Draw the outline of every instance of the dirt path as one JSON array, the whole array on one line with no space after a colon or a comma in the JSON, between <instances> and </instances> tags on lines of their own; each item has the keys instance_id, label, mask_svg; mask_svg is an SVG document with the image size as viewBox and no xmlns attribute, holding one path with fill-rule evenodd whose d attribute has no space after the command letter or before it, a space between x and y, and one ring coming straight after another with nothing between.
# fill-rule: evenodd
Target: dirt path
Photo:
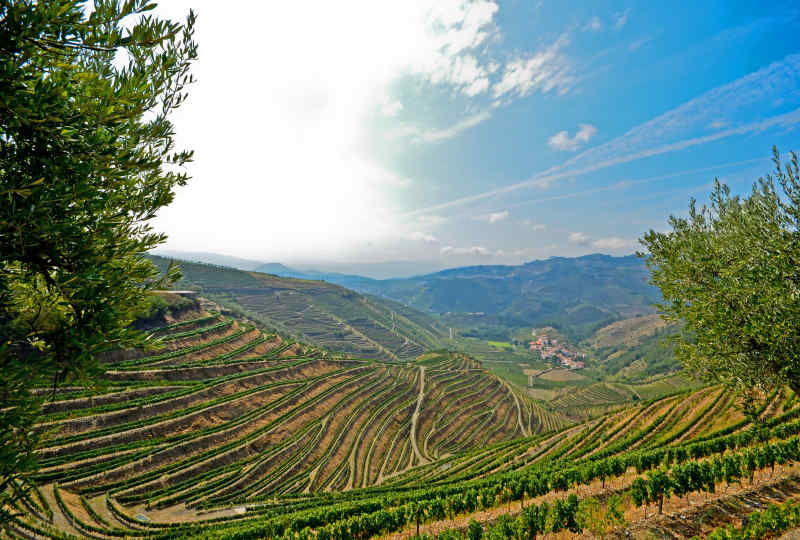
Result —
<instances>
[{"instance_id":1,"label":"dirt path","mask_svg":"<svg viewBox=\"0 0 800 540\"><path fill-rule=\"evenodd\" d=\"M510 383L504 380L504 384L513 397L514 402L517 409L517 414L518 424L521 432L524 437L528 437L531 435L530 431L526 429L523 422L522 415L522 407L518 397L511 387Z\"/></svg>"},{"instance_id":2,"label":"dirt path","mask_svg":"<svg viewBox=\"0 0 800 540\"><path fill-rule=\"evenodd\" d=\"M423 457L418 447L417 440L417 425L424 396L424 388L425 366L420 366L420 383L418 396L415 410L412 415L410 435L411 439L411 443L414 453L420 462L420 464L426 464L430 461Z\"/></svg>"},{"instance_id":3,"label":"dirt path","mask_svg":"<svg viewBox=\"0 0 800 540\"><path fill-rule=\"evenodd\" d=\"M57 502L54 492L53 484L42 485L40 489L45 500L53 513L52 525L59 530L81 537L84 535L72 525L72 521L63 513Z\"/></svg>"}]
</instances>

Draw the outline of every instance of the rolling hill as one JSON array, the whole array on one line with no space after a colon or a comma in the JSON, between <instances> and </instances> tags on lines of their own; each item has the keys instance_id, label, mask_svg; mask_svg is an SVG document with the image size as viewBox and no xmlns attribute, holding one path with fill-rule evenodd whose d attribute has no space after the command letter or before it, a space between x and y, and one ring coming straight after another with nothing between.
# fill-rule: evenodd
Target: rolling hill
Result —
<instances>
[{"instance_id":1,"label":"rolling hill","mask_svg":"<svg viewBox=\"0 0 800 540\"><path fill-rule=\"evenodd\" d=\"M279 496L355 489L383 483L415 466L432 463L461 451L567 426L568 420L535 404L520 390L484 370L477 362L459 353L429 353L410 363L355 359L296 342L278 334L267 334L240 321L200 309L198 304L183 302L152 330L161 340L159 349L147 353L121 352L105 358L104 388L95 392L66 388L55 401L47 403L37 430L47 435L39 454L41 468L37 478L54 507L85 499L87 507L73 510L87 519L92 511L123 528L105 500L113 492L114 503L131 509L143 504L159 518L181 507L181 516L204 520L200 507L267 502ZM75 535L88 532L72 517L54 524Z\"/></svg>"},{"instance_id":2,"label":"rolling hill","mask_svg":"<svg viewBox=\"0 0 800 540\"><path fill-rule=\"evenodd\" d=\"M539 326L551 324L570 329L577 335L586 335L597 326L615 320L653 312L652 304L659 299L658 290L647 283L649 274L643 262L635 256L617 257L602 255L591 255L577 258L556 257L515 266L482 266L458 268L402 280L382 280L378 282L352 286L358 290L391 298L421 310L462 316L462 326L474 325Z\"/></svg>"},{"instance_id":3,"label":"rolling hill","mask_svg":"<svg viewBox=\"0 0 800 540\"><path fill-rule=\"evenodd\" d=\"M658 313L644 316L621 320L599 329L580 345L589 353L604 376L609 377L616 381L629 381L678 371L681 367L673 355L672 348L667 338L677 333L677 327L666 323Z\"/></svg>"},{"instance_id":4,"label":"rolling hill","mask_svg":"<svg viewBox=\"0 0 800 540\"><path fill-rule=\"evenodd\" d=\"M390 300L364 295L327 282L278 277L274 275L238 270L226 267L177 260L183 276L175 287L197 290L226 306L285 334L290 334L306 342L339 352L385 360L401 360L414 358L426 350L440 348L444 330L431 316ZM151 259L162 271L174 260L151 255Z\"/></svg>"},{"instance_id":5,"label":"rolling hill","mask_svg":"<svg viewBox=\"0 0 800 540\"><path fill-rule=\"evenodd\" d=\"M487 339L507 339L514 329L550 325L558 327L577 341L589 337L594 330L615 321L653 313L653 306L660 298L658 289L648 284L649 274L644 261L635 256L616 257L597 254L574 258L554 257L514 266L496 265L461 267L408 278L378 279L343 273L296 269L277 263L255 265L251 260L238 265L236 260L213 254L197 254L199 258L245 269L285 277L333 283L361 293L393 300L426 313L442 315L441 321L447 326L460 328L470 335Z\"/></svg>"},{"instance_id":6,"label":"rolling hill","mask_svg":"<svg viewBox=\"0 0 800 540\"><path fill-rule=\"evenodd\" d=\"M595 254L574 258L555 257L514 266L501 265L461 267L409 278L382 280L347 274L296 270L277 264L262 265L259 270L284 276L323 280L364 293L391 299L428 313L446 314L444 321L449 325L477 331L477 336L505 338L511 328L556 325L577 339L588 337L595 329L614 321L653 312L652 305L660 299L658 289L648 284L649 273L643 261L634 255L622 257Z\"/></svg>"},{"instance_id":7,"label":"rolling hill","mask_svg":"<svg viewBox=\"0 0 800 540\"><path fill-rule=\"evenodd\" d=\"M471 518L487 529L517 518L532 508L543 513L541 531L558 531L562 519L577 519L577 508L605 508L613 496L626 526L647 536L686 536L708 532L712 526L734 522L771 500L797 497L800 487L791 465L800 462L800 404L792 392L783 388L765 396L756 418L743 416L735 394L713 385L640 402L575 424L544 408L461 353L433 352L407 363L354 359L261 331L240 321L182 302L162 319L149 321L161 348L147 353L118 352L105 358L105 385L94 390L67 388L45 405L44 416L34 429L44 434L38 488L17 506L19 513L6 530L13 538L297 538L325 540L393 535L413 537L415 524L427 533L463 534ZM669 512L693 517L657 520L637 508L637 491L643 484L654 503L662 493Z\"/></svg>"}]
</instances>

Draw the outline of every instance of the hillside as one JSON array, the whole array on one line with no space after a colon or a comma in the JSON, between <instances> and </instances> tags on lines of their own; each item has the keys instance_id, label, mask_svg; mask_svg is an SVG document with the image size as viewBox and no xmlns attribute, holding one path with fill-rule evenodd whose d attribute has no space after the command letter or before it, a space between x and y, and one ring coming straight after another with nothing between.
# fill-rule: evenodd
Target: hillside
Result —
<instances>
[{"instance_id":1,"label":"hillside","mask_svg":"<svg viewBox=\"0 0 800 540\"><path fill-rule=\"evenodd\" d=\"M266 325L309 343L335 351L365 357L387 360L404 360L414 358L426 350L438 348L444 330L428 315L390 300L363 295L327 282L285 278L263 273L242 271L231 268L176 260L184 276L175 288L197 290L226 306ZM153 262L163 271L172 260L152 255Z\"/></svg>"},{"instance_id":2,"label":"hillside","mask_svg":"<svg viewBox=\"0 0 800 540\"><path fill-rule=\"evenodd\" d=\"M621 320L599 329L581 344L593 359L599 371L605 376L617 381L631 381L678 371L681 367L673 355L671 346L667 338L676 333L677 329L674 325L668 325L657 313L644 316Z\"/></svg>"},{"instance_id":3,"label":"hillside","mask_svg":"<svg viewBox=\"0 0 800 540\"><path fill-rule=\"evenodd\" d=\"M496 340L457 336L451 340L447 339L448 346L461 350L481 361L488 370L526 389L533 398L544 401L551 407L575 420L583 420L630 404L697 387L698 383L682 372L682 367L676 359L666 338L676 330L664 322L659 314L651 314L616 321L600 328L581 341L573 340L552 326L519 329L512 331L510 340ZM530 346L531 342L543 336L556 341L561 349L574 353L585 367L569 369L553 357L543 358L540 351Z\"/></svg>"},{"instance_id":4,"label":"hillside","mask_svg":"<svg viewBox=\"0 0 800 540\"><path fill-rule=\"evenodd\" d=\"M575 425L544 409L461 353L430 353L410 363L389 363L345 358L256 329L184 302L153 329L162 339L161 350L143 354L116 354L107 358L106 387L92 392L64 389L36 429L47 433L41 457L40 488L19 507L22 512L10 529L14 535L30 538L110 537L171 538L349 538L391 534L413 535L415 508L422 508L422 532L464 529L472 518L489 527L500 517L516 518L524 506L561 502L570 492L603 507L610 495L622 494L620 510L634 529L650 533L678 527L642 517L629 495L637 479L663 463L669 475L677 475L684 463L697 468L712 460L738 460L771 441L773 458L753 461L752 472L769 493L800 494L788 468L768 470L779 454L783 465L800 460L796 435L800 431L798 399L786 389L765 397L758 431L737 406L736 395L714 386L647 401ZM722 464L709 485L687 483L690 498L674 497L666 503L681 512L706 512L706 519L692 530L695 535L742 512L730 499L747 490L742 478L748 469L738 461L736 470ZM726 515L709 513L717 504L727 505ZM765 500L758 491L748 500ZM713 496L698 497L704 489Z\"/></svg>"},{"instance_id":5,"label":"hillside","mask_svg":"<svg viewBox=\"0 0 800 540\"><path fill-rule=\"evenodd\" d=\"M450 325L487 331L497 327L501 335L509 328L532 326L555 325L579 338L585 337L598 327L620 319L653 312L652 304L659 300L658 290L647 283L649 273L643 261L636 256L616 257L604 255L589 255L576 258L555 257L515 266L478 266L457 268L406 279L373 280L332 274L324 278L356 290L393 299L423 311L450 314L444 319Z\"/></svg>"},{"instance_id":6,"label":"hillside","mask_svg":"<svg viewBox=\"0 0 800 540\"><path fill-rule=\"evenodd\" d=\"M47 403L37 430L46 434L37 478L46 494L52 496L56 481L63 497L73 502L83 495L94 510L122 527L105 506L106 494L113 493L115 502L133 510L143 503L157 516L176 515L200 520L202 515L182 508L269 501L278 496L354 489L384 483L413 467L436 462L451 454L566 426L569 422L531 402L522 391L491 375L476 362L458 353L430 353L411 363L388 363L342 357L274 334L265 334L245 323L200 309L198 305L184 302L152 331L162 340L160 349L145 354L128 352L111 355L106 359L105 386L94 392L65 389L54 402ZM57 520L56 525L76 535L86 530ZM74 510L82 515L89 509Z\"/></svg>"},{"instance_id":7,"label":"hillside","mask_svg":"<svg viewBox=\"0 0 800 540\"><path fill-rule=\"evenodd\" d=\"M515 266L476 266L455 268L410 278L378 279L343 273L296 269L277 263L255 265L252 261L241 261L214 254L195 254L198 260L209 262L223 261L225 265L284 277L328 282L366 294L394 300L424 312L442 315L440 322L450 327L460 328L463 334L485 339L506 340L519 328L555 325L576 340L586 339L597 328L615 321L653 312L652 304L659 300L658 290L647 283L649 274L643 261L636 256L618 257L603 255L591 255L575 258L555 257Z\"/></svg>"}]
</instances>

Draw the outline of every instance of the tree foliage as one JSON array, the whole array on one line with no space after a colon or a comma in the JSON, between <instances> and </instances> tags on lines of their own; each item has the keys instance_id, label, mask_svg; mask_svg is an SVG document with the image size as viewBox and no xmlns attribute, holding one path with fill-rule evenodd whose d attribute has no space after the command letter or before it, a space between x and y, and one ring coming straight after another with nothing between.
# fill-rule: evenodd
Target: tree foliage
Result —
<instances>
[{"instance_id":1,"label":"tree foliage","mask_svg":"<svg viewBox=\"0 0 800 540\"><path fill-rule=\"evenodd\" d=\"M146 338L128 325L147 304L147 291L158 286L156 270L142 255L165 240L148 225L159 209L172 201L174 188L186 183L188 176L182 166L191 161L192 152L175 150L170 113L183 102L192 79L188 70L198 51L193 39L194 15L191 11L185 23L168 22L148 14L156 5L142 0L97 0L92 7L79 0L0 0L0 277L0 445L3 449L0 477L7 487L19 485L12 479L31 466L29 450L36 439L23 428L30 425L36 407L29 387L48 381L54 385L69 380L91 381L97 370L97 355L118 347L141 346Z\"/></svg>"},{"instance_id":2,"label":"tree foliage","mask_svg":"<svg viewBox=\"0 0 800 540\"><path fill-rule=\"evenodd\" d=\"M786 383L796 392L800 390L800 273L800 165L794 152L788 163L782 166L779 154L774 150L775 173L757 181L747 196L733 196L729 187L716 180L708 205L698 209L694 198L690 203L688 217L669 217L670 232L649 231L641 241L649 252L644 255L652 272L652 282L661 289L663 301L660 307L668 320L681 323L683 329L676 340L675 353L685 366L705 380L721 382L755 394Z\"/></svg>"}]
</instances>

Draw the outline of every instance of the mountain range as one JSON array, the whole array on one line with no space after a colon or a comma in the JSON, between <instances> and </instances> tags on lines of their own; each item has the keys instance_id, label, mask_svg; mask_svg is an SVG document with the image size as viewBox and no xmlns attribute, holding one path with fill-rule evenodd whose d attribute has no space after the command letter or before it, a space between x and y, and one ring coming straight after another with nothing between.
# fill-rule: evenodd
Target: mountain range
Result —
<instances>
[{"instance_id":1,"label":"mountain range","mask_svg":"<svg viewBox=\"0 0 800 540\"><path fill-rule=\"evenodd\" d=\"M618 320L654 312L653 305L661 299L658 289L648 283L649 272L643 260L634 255L622 257L595 254L574 258L557 257L533 261L520 265L490 265L455 268L415 277L379 280L358 276L334 273L298 271L281 265L261 265L257 270L287 276L328 281L361 292L394 300L425 312L443 314L448 325L465 327L488 326L513 328L531 326L554 325L581 338L600 326Z\"/></svg>"},{"instance_id":2,"label":"mountain range","mask_svg":"<svg viewBox=\"0 0 800 540\"><path fill-rule=\"evenodd\" d=\"M634 255L619 257L597 254L574 258L554 257L516 265L484 265L455 268L407 278L377 279L357 275L311 270L300 270L278 263L263 263L250 270L275 276L328 282L362 293L395 301L425 313L438 314L446 325L461 328L485 337L504 337L509 329L550 325L557 327L577 339L585 338L598 328L615 321L654 312L653 305L661 299L658 289L648 283L649 272L644 261Z\"/></svg>"}]
</instances>

